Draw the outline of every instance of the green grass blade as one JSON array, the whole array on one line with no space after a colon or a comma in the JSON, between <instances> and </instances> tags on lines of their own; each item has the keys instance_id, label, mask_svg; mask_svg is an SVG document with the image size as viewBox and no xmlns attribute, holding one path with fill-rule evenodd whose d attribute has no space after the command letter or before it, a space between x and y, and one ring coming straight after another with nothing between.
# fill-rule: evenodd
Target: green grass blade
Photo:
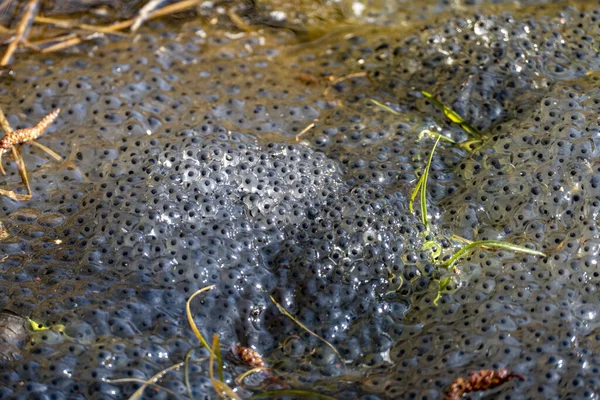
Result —
<instances>
[{"instance_id":1,"label":"green grass blade","mask_svg":"<svg viewBox=\"0 0 600 400\"><path fill-rule=\"evenodd\" d=\"M438 302L441 297L442 292L445 290L451 281L451 277L445 277L438 281L438 290L435 298L432 303L436 306L438 306Z\"/></svg>"},{"instance_id":2,"label":"green grass blade","mask_svg":"<svg viewBox=\"0 0 600 400\"><path fill-rule=\"evenodd\" d=\"M426 198L427 190L427 181L430 168L435 150L440 140L439 136L431 151L431 153L422 176L423 182L422 180L420 195L421 193L420 199L420 203L422 223L423 223L428 231L429 227L427 212L427 202Z\"/></svg>"},{"instance_id":3,"label":"green grass blade","mask_svg":"<svg viewBox=\"0 0 600 400\"><path fill-rule=\"evenodd\" d=\"M378 101L373 99L369 99L370 102L383 109L395 115L399 115L398 116L402 115L402 114L394 110L390 107Z\"/></svg>"},{"instance_id":4,"label":"green grass blade","mask_svg":"<svg viewBox=\"0 0 600 400\"><path fill-rule=\"evenodd\" d=\"M450 269L463 254L475 248L480 247L488 247L504 249L526 254L541 256L545 257L546 255L542 252L530 249L526 247L505 242L493 240L484 240L480 241L475 241L465 246L460 249L448 260L441 265L444 267Z\"/></svg>"},{"instance_id":5,"label":"green grass blade","mask_svg":"<svg viewBox=\"0 0 600 400\"><path fill-rule=\"evenodd\" d=\"M418 181L415 188L412 193L409 203L409 208L410 212L414 212L414 208L413 205L414 201L419 193L419 189L420 190L423 183L424 174L423 176L422 174Z\"/></svg>"},{"instance_id":6,"label":"green grass blade","mask_svg":"<svg viewBox=\"0 0 600 400\"><path fill-rule=\"evenodd\" d=\"M422 247L423 252L424 251L430 251L431 249L431 257L433 261L435 261L441 256L442 252L442 247L440 243L435 240L429 240L424 243Z\"/></svg>"},{"instance_id":7,"label":"green grass blade","mask_svg":"<svg viewBox=\"0 0 600 400\"><path fill-rule=\"evenodd\" d=\"M224 378L223 365L223 361L221 353L221 347L218 345L214 351L215 351L215 359L216 357L218 371L219 379L221 382L225 382Z\"/></svg>"},{"instance_id":8,"label":"green grass blade","mask_svg":"<svg viewBox=\"0 0 600 400\"><path fill-rule=\"evenodd\" d=\"M450 143L455 144L456 142L452 139L441 134L442 133L432 131L427 129L423 129L419 134L417 138L422 139L425 134L426 134L434 138L439 138ZM370 102L374 104L378 107L393 114L398 116L402 116L403 114L380 102L374 99L369 99Z\"/></svg>"},{"instance_id":9,"label":"green grass blade","mask_svg":"<svg viewBox=\"0 0 600 400\"><path fill-rule=\"evenodd\" d=\"M456 112L433 96L433 95L425 91L420 91L430 102L444 113L447 118L454 123L458 124L467 134L478 139L482 138L483 135L474 127L469 123L461 116Z\"/></svg>"}]
</instances>

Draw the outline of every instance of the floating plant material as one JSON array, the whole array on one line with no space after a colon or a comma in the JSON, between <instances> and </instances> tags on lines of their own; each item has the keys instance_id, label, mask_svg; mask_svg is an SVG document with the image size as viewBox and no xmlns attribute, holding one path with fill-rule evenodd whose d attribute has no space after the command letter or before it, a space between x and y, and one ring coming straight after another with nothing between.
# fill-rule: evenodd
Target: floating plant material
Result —
<instances>
[{"instance_id":1,"label":"floating plant material","mask_svg":"<svg viewBox=\"0 0 600 400\"><path fill-rule=\"evenodd\" d=\"M504 3L491 8L466 6L456 13L445 6L384 2L394 9L420 7L408 24L406 13L381 15L365 7L359 24L333 28L317 42L300 44L288 29L221 30L222 23L197 19L176 27L161 20L144 21L131 41L111 34L80 45L81 55L17 53L0 89L0 105L14 130L30 127L58 107L61 113L38 141L67 159L58 164L30 146L22 146L34 198L25 202L1 197L3 235L0 244L0 307L65 330L28 331L30 337L0 370L0 397L74 399L191 397L209 400L230 389L242 399L269 395L269 390L235 381L247 369L227 359L224 350L237 343L256 351L289 388L274 395L293 397L312 391L335 398L377 399L442 398L453 381L467 371L504 367L528 377L494 389L501 398L589 398L600 394L597 370L598 274L600 192L599 147L600 80L586 72L599 69L597 10L557 5L515 9ZM428 233L420 217L409 212L410 195L431 152L432 140L417 140L423 130L438 131L458 143L470 139L461 126L449 122L420 94L420 88L429 89L487 138L472 152L448 142L438 146L431 159L427 182ZM460 276L439 266L454 251L454 234L473 242L492 241L511 243L544 253L546 257L478 246L460 254ZM223 356L219 362L213 345L212 381L208 356L189 324L185 304L197 290L214 286L190 302L191 317L206 340L217 336ZM21 183L18 169L10 166L0 185L11 189ZM309 86L296 78L301 73L338 79ZM374 107L371 98L394 107L401 117ZM315 336L278 310L270 296ZM236 9L247 25L256 20Z\"/></svg>"},{"instance_id":2,"label":"floating plant material","mask_svg":"<svg viewBox=\"0 0 600 400\"><path fill-rule=\"evenodd\" d=\"M482 135L480 132L461 116L456 112L448 106L440 101L433 95L427 92L423 91L421 93L434 105L439 109L443 111L444 115L451 121L457 124L470 136L476 139L481 139Z\"/></svg>"},{"instance_id":3,"label":"floating plant material","mask_svg":"<svg viewBox=\"0 0 600 400\"><path fill-rule=\"evenodd\" d=\"M468 379L463 378L459 378L452 383L443 400L458 400L466 393L490 390L515 378L525 382L526 379L523 375L511 372L504 368L497 370L482 370L474 372L470 372Z\"/></svg>"}]
</instances>

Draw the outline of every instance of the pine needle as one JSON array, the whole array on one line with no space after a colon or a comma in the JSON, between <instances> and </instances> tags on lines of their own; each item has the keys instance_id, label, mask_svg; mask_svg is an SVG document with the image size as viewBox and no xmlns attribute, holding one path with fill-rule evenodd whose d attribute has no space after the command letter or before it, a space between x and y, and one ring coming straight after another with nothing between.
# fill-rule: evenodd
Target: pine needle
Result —
<instances>
[{"instance_id":1,"label":"pine needle","mask_svg":"<svg viewBox=\"0 0 600 400\"><path fill-rule=\"evenodd\" d=\"M39 51L44 54L56 52L71 47L76 46L84 41L80 37L69 34L62 37L54 44L43 48ZM31 44L36 45L36 42Z\"/></svg>"}]
</instances>

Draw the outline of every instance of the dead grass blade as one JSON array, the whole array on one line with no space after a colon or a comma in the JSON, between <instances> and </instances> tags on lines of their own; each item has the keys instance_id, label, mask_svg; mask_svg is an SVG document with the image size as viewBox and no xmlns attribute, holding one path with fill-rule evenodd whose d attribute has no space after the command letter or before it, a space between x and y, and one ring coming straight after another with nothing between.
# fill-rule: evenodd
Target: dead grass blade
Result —
<instances>
[{"instance_id":1,"label":"dead grass blade","mask_svg":"<svg viewBox=\"0 0 600 400\"><path fill-rule=\"evenodd\" d=\"M1 107L0 108L0 125L4 131L5 134L8 134L12 132L13 130L8 121Z\"/></svg>"},{"instance_id":2,"label":"dead grass blade","mask_svg":"<svg viewBox=\"0 0 600 400\"><path fill-rule=\"evenodd\" d=\"M124 379L109 380L110 383L131 383L131 382L144 384L143 385L144 388L149 387L155 387L168 393L177 398L178 396L176 393L170 390L155 383L147 381L137 378L122 378ZM128 400L135 400L140 398L140 396L135 397L131 396Z\"/></svg>"},{"instance_id":3,"label":"dead grass blade","mask_svg":"<svg viewBox=\"0 0 600 400\"><path fill-rule=\"evenodd\" d=\"M374 99L370 98L369 101L378 107L395 115L399 116L403 115L401 113L382 103Z\"/></svg>"},{"instance_id":4,"label":"dead grass blade","mask_svg":"<svg viewBox=\"0 0 600 400\"><path fill-rule=\"evenodd\" d=\"M15 36L9 44L0 62L0 66L5 66L9 64L12 59L12 57L18 46L23 40L27 39L27 35L39 8L39 0L30 0L25 7L22 17L17 26Z\"/></svg>"},{"instance_id":5,"label":"dead grass blade","mask_svg":"<svg viewBox=\"0 0 600 400\"><path fill-rule=\"evenodd\" d=\"M65 160L58 154L46 146L32 140L33 141L27 142L30 144L35 146L39 148L45 152L57 161L62 162Z\"/></svg>"},{"instance_id":6,"label":"dead grass blade","mask_svg":"<svg viewBox=\"0 0 600 400\"><path fill-rule=\"evenodd\" d=\"M55 39L59 41L55 44L44 48L41 48L40 52L45 54L63 50L67 48L75 46L83 42L83 39L76 35L71 34ZM38 43L31 43L35 46L40 47Z\"/></svg>"},{"instance_id":7,"label":"dead grass blade","mask_svg":"<svg viewBox=\"0 0 600 400\"><path fill-rule=\"evenodd\" d=\"M26 201L31 199L31 195L26 195L15 193L16 192L10 190L0 189L0 196L5 196L11 198L12 200L19 201Z\"/></svg>"},{"instance_id":8,"label":"dead grass blade","mask_svg":"<svg viewBox=\"0 0 600 400\"><path fill-rule=\"evenodd\" d=\"M37 16L33 19L35 23L51 25L62 28L67 29L80 29L85 31L89 31L95 33L101 33L119 36L122 37L127 37L128 35L106 27L98 25L92 25L70 20L54 18L45 17L41 16Z\"/></svg>"},{"instance_id":9,"label":"dead grass blade","mask_svg":"<svg viewBox=\"0 0 600 400\"><path fill-rule=\"evenodd\" d=\"M211 350L211 354L209 360L209 376L216 392L219 397L227 398L237 400L242 400L223 380L216 380L214 376L214 363L217 353L221 354L220 353L219 348L219 338L217 334L214 334L213 339ZM219 368L222 368L222 359L217 358L217 363L219 364Z\"/></svg>"},{"instance_id":10,"label":"dead grass blade","mask_svg":"<svg viewBox=\"0 0 600 400\"><path fill-rule=\"evenodd\" d=\"M164 0L150 0L139 10L137 15L135 18L131 27L131 32L135 32L149 17L151 12L155 11L160 5Z\"/></svg>"},{"instance_id":11,"label":"dead grass blade","mask_svg":"<svg viewBox=\"0 0 600 400\"><path fill-rule=\"evenodd\" d=\"M236 384L241 385L242 385L245 378L252 374L257 373L262 371L270 373L271 371L272 370L268 367L265 366L261 367L256 367L242 373L235 378L235 380Z\"/></svg>"},{"instance_id":12,"label":"dead grass blade","mask_svg":"<svg viewBox=\"0 0 600 400\"><path fill-rule=\"evenodd\" d=\"M228 16L232 22L240 31L245 32L249 32L252 30L250 26L239 16L231 9L227 9L227 14Z\"/></svg>"},{"instance_id":13,"label":"dead grass blade","mask_svg":"<svg viewBox=\"0 0 600 400\"><path fill-rule=\"evenodd\" d=\"M352 73L338 78L333 80L328 87L324 90L323 95L324 97L328 97L329 94L331 89L332 88L337 84L346 80L361 77L368 77L366 72L358 72L356 73Z\"/></svg>"},{"instance_id":14,"label":"dead grass blade","mask_svg":"<svg viewBox=\"0 0 600 400\"><path fill-rule=\"evenodd\" d=\"M335 347L329 342L320 336L315 333L299 321L293 316L275 300L273 296L269 295L271 300L281 313L288 317L295 323L308 333L313 336L325 343L337 356L341 362L345 369L344 359L343 359Z\"/></svg>"},{"instance_id":15,"label":"dead grass blade","mask_svg":"<svg viewBox=\"0 0 600 400\"><path fill-rule=\"evenodd\" d=\"M302 131L297 134L295 138L296 142L300 141L300 138L304 135L309 131L315 127L315 121L304 128Z\"/></svg>"},{"instance_id":16,"label":"dead grass blade","mask_svg":"<svg viewBox=\"0 0 600 400\"><path fill-rule=\"evenodd\" d=\"M14 158L17 164L19 173L23 182L27 188L29 198L28 200L32 197L32 193L28 178L27 173L26 167L20 151L17 146L13 146L11 149Z\"/></svg>"},{"instance_id":17,"label":"dead grass blade","mask_svg":"<svg viewBox=\"0 0 600 400\"><path fill-rule=\"evenodd\" d=\"M521 253L546 257L544 253L539 251L530 249L526 247L506 242L495 240L482 240L471 242L464 246L451 256L452 257L443 263L442 266L448 269L452 268L457 269L454 265L463 254L475 248L497 248L509 250L516 252Z\"/></svg>"},{"instance_id":18,"label":"dead grass blade","mask_svg":"<svg viewBox=\"0 0 600 400\"><path fill-rule=\"evenodd\" d=\"M189 366L190 358L194 351L194 347L187 352L184 362L184 380L190 399L193 399L193 394L189 378Z\"/></svg>"},{"instance_id":19,"label":"dead grass blade","mask_svg":"<svg viewBox=\"0 0 600 400\"><path fill-rule=\"evenodd\" d=\"M162 370L156 374L146 381L140 380L144 384L134 392L129 398L129 400L141 400L144 392L147 387L153 385L160 387L161 389L168 390L156 384L156 382L169 372L177 369L181 367L185 363L180 362ZM124 383L134 381L138 381L138 379L133 380L132 378L124 378L122 379L106 379L110 383Z\"/></svg>"},{"instance_id":20,"label":"dead grass blade","mask_svg":"<svg viewBox=\"0 0 600 400\"><path fill-rule=\"evenodd\" d=\"M204 347L208 350L210 354L214 357L213 351L199 331L195 323L191 313L190 303L196 296L204 292L215 288L215 285L211 285L200 289L191 295L186 304L186 313L188 320L189 324L197 338Z\"/></svg>"}]
</instances>

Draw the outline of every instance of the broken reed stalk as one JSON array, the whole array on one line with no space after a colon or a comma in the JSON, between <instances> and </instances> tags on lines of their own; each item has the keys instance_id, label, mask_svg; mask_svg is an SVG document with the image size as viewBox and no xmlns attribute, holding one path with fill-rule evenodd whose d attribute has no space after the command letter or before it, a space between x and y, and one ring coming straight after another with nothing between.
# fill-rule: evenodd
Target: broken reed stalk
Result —
<instances>
[{"instance_id":1,"label":"broken reed stalk","mask_svg":"<svg viewBox=\"0 0 600 400\"><path fill-rule=\"evenodd\" d=\"M27 35L39 8L39 0L30 0L25 7L23 15L16 28L16 32L15 36L8 46L0 62L0 66L5 66L9 64L15 51L20 43L27 38Z\"/></svg>"}]
</instances>

